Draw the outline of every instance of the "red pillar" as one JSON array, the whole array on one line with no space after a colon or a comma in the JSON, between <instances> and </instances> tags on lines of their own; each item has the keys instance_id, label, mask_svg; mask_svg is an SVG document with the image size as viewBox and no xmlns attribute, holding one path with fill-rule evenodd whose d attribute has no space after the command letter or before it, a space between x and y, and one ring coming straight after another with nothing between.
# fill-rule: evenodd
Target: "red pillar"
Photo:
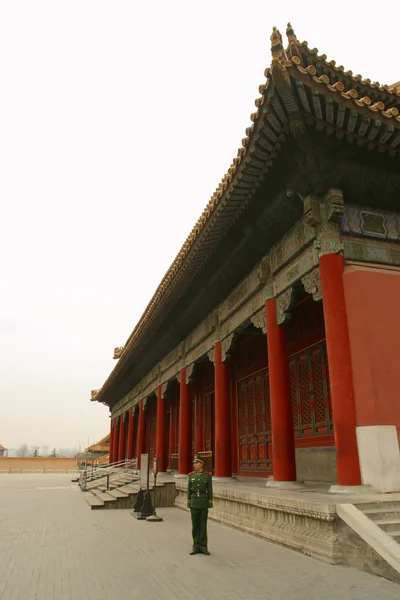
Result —
<instances>
[{"instance_id":1,"label":"red pillar","mask_svg":"<svg viewBox=\"0 0 400 600\"><path fill-rule=\"evenodd\" d=\"M171 454L176 452L175 451L176 446L175 441L176 437L175 424L175 412L173 404L171 404L170 409L169 433L169 440L168 455L166 458L166 466L171 468Z\"/></svg>"},{"instance_id":2,"label":"red pillar","mask_svg":"<svg viewBox=\"0 0 400 600\"><path fill-rule=\"evenodd\" d=\"M191 412L192 408L191 404L190 389L186 381L186 368L182 368L180 372L180 399L179 422L179 449L178 470L179 474L186 474L191 471L192 455L192 437L191 433L192 425L192 417Z\"/></svg>"},{"instance_id":3,"label":"red pillar","mask_svg":"<svg viewBox=\"0 0 400 600\"><path fill-rule=\"evenodd\" d=\"M127 458L131 460L134 456L134 421L133 408L132 406L129 410L128 436L127 446Z\"/></svg>"},{"instance_id":4,"label":"red pillar","mask_svg":"<svg viewBox=\"0 0 400 600\"><path fill-rule=\"evenodd\" d=\"M195 454L200 451L204 450L204 437L203 433L204 423L204 403L201 395L201 391L199 386L197 386L197 391L196 391L194 407L193 406L194 412L195 423L194 430L195 443L194 452Z\"/></svg>"},{"instance_id":5,"label":"red pillar","mask_svg":"<svg viewBox=\"0 0 400 600\"><path fill-rule=\"evenodd\" d=\"M222 353L221 342L216 342L214 347L215 363L215 463L215 477L231 477L232 473L231 468L231 432L229 386L229 369L227 364L222 361Z\"/></svg>"},{"instance_id":6,"label":"red pillar","mask_svg":"<svg viewBox=\"0 0 400 600\"><path fill-rule=\"evenodd\" d=\"M113 458L112 462L114 463L117 462L118 458L119 437L119 419L117 416L114 420L114 430L113 451Z\"/></svg>"},{"instance_id":7,"label":"red pillar","mask_svg":"<svg viewBox=\"0 0 400 600\"><path fill-rule=\"evenodd\" d=\"M113 421L114 420L110 419L110 437L109 456L109 463L112 463L113 449L113 438L114 432Z\"/></svg>"},{"instance_id":8,"label":"red pillar","mask_svg":"<svg viewBox=\"0 0 400 600\"><path fill-rule=\"evenodd\" d=\"M125 425L124 416L122 413L119 418L120 420L119 436L118 455L118 461L121 461L125 459Z\"/></svg>"},{"instance_id":9,"label":"red pillar","mask_svg":"<svg viewBox=\"0 0 400 600\"><path fill-rule=\"evenodd\" d=\"M137 437L136 444L136 455L138 462L138 468L140 469L141 454L144 453L145 435L145 416L144 411L143 400L140 400L139 406L138 427Z\"/></svg>"},{"instance_id":10,"label":"red pillar","mask_svg":"<svg viewBox=\"0 0 400 600\"><path fill-rule=\"evenodd\" d=\"M286 331L284 327L277 324L276 298L266 300L266 316L270 394L273 459L273 475L275 481L296 481L296 474L294 438L290 392L289 367L286 344Z\"/></svg>"},{"instance_id":11,"label":"red pillar","mask_svg":"<svg viewBox=\"0 0 400 600\"><path fill-rule=\"evenodd\" d=\"M343 282L344 260L340 254L328 254L320 257L320 276L321 280L329 371L337 467L338 484L352 486L361 485L361 479L356 434L356 414L353 385L350 348Z\"/></svg>"},{"instance_id":12,"label":"red pillar","mask_svg":"<svg viewBox=\"0 0 400 600\"><path fill-rule=\"evenodd\" d=\"M165 436L166 418L165 401L162 395L162 386L158 384L157 393L157 408L156 431L156 455L158 458L158 468L159 472L166 472L165 447Z\"/></svg>"}]
</instances>

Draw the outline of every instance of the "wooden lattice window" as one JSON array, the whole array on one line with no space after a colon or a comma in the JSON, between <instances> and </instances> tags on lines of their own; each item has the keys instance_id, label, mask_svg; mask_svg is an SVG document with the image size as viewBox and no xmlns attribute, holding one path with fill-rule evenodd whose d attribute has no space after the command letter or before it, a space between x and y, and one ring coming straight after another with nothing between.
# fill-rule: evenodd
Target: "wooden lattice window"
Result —
<instances>
[{"instance_id":1,"label":"wooden lattice window","mask_svg":"<svg viewBox=\"0 0 400 600\"><path fill-rule=\"evenodd\" d=\"M329 380L327 365L326 344L322 342L291 357L289 366L293 421L296 438L302 438L329 435L333 434Z\"/></svg>"}]
</instances>

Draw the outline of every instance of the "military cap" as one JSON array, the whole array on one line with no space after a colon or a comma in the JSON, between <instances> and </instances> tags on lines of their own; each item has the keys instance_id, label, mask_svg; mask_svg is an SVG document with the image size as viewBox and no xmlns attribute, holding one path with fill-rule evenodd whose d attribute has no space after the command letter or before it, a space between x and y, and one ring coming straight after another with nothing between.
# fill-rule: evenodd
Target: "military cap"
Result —
<instances>
[{"instance_id":1,"label":"military cap","mask_svg":"<svg viewBox=\"0 0 400 600\"><path fill-rule=\"evenodd\" d=\"M205 460L200 456L198 454L194 456L193 463L196 462L202 462L200 463L205 464Z\"/></svg>"}]
</instances>

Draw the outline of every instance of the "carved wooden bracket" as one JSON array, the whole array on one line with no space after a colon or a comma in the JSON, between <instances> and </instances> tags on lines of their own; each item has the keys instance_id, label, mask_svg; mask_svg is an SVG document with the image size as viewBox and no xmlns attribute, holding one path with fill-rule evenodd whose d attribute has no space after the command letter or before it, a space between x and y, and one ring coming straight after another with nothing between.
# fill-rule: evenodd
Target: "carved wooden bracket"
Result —
<instances>
[{"instance_id":1,"label":"carved wooden bracket","mask_svg":"<svg viewBox=\"0 0 400 600\"><path fill-rule=\"evenodd\" d=\"M215 353L214 346L208 353L207 351L207 355L210 361L214 364L215 364Z\"/></svg>"},{"instance_id":2,"label":"carved wooden bracket","mask_svg":"<svg viewBox=\"0 0 400 600\"><path fill-rule=\"evenodd\" d=\"M190 382L191 377L192 377L195 365L195 363L194 362L187 367L186 368L186 384L189 384Z\"/></svg>"},{"instance_id":3,"label":"carved wooden bracket","mask_svg":"<svg viewBox=\"0 0 400 600\"><path fill-rule=\"evenodd\" d=\"M166 382L161 385L161 398L164 398L165 396L166 391L168 386L168 382Z\"/></svg>"},{"instance_id":4,"label":"carved wooden bracket","mask_svg":"<svg viewBox=\"0 0 400 600\"><path fill-rule=\"evenodd\" d=\"M289 287L286 291L284 291L281 295L277 297L277 322L279 326L285 323L290 319L291 315L291 311L293 303L294 298L293 287Z\"/></svg>"},{"instance_id":5,"label":"carved wooden bracket","mask_svg":"<svg viewBox=\"0 0 400 600\"><path fill-rule=\"evenodd\" d=\"M320 276L320 272L319 268L316 268L302 278L301 280L304 287L305 291L313 296L314 301L318 301L322 299L322 292Z\"/></svg>"},{"instance_id":6,"label":"carved wooden bracket","mask_svg":"<svg viewBox=\"0 0 400 600\"><path fill-rule=\"evenodd\" d=\"M256 328L262 330L265 335L266 331L266 311L264 307L263 308L256 313L256 314L251 317L251 321Z\"/></svg>"},{"instance_id":7,"label":"carved wooden bracket","mask_svg":"<svg viewBox=\"0 0 400 600\"><path fill-rule=\"evenodd\" d=\"M222 362L224 362L227 360L229 360L230 356L229 351L231 347L234 335L233 333L232 333L221 342L221 346Z\"/></svg>"},{"instance_id":8,"label":"carved wooden bracket","mask_svg":"<svg viewBox=\"0 0 400 600\"><path fill-rule=\"evenodd\" d=\"M316 245L319 257L328 254L333 254L343 252L343 244L341 240L340 223L344 210L344 203L342 191L338 189L330 189L324 197L324 201L321 205L321 223L317 230L317 240Z\"/></svg>"}]
</instances>

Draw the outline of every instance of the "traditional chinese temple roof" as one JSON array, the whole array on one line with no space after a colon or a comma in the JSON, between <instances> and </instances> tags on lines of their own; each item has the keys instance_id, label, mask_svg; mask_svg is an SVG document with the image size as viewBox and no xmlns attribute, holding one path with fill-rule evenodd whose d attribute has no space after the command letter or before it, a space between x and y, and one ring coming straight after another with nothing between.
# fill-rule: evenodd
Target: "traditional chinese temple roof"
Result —
<instances>
[{"instance_id":1,"label":"traditional chinese temple roof","mask_svg":"<svg viewBox=\"0 0 400 600\"><path fill-rule=\"evenodd\" d=\"M242 144L227 171L161 282L132 333L118 354L119 361L102 387L92 399L110 405L117 400L110 390L116 390L117 383L131 367L143 347L167 320L168 316L215 254L222 240L252 202L258 190L276 169L277 161L288 137L294 138L298 146L308 144L306 132L313 130L380 155L386 155L388 160L397 162L400 154L400 94L399 83L389 86L374 82L339 66L316 49L310 49L307 42L299 42L289 23L286 32L288 44L285 50L280 32L274 27L271 37L272 62L265 72L265 82L259 87L260 95L255 101L256 110L250 117L252 124L247 129ZM314 177L314 193L322 192L321 183ZM125 384L117 388L119 397L128 391ZM317 169L310 165L309 172L311 182ZM129 385L136 382L131 379Z\"/></svg>"},{"instance_id":2,"label":"traditional chinese temple roof","mask_svg":"<svg viewBox=\"0 0 400 600\"><path fill-rule=\"evenodd\" d=\"M0 451L2 450L6 451L4 450L8 450L8 448L5 448L1 443L0 446Z\"/></svg>"},{"instance_id":3,"label":"traditional chinese temple roof","mask_svg":"<svg viewBox=\"0 0 400 600\"><path fill-rule=\"evenodd\" d=\"M110 435L109 433L100 440L94 444L91 445L87 448L85 450L86 453L91 453L104 452L108 453L110 449Z\"/></svg>"}]
</instances>

